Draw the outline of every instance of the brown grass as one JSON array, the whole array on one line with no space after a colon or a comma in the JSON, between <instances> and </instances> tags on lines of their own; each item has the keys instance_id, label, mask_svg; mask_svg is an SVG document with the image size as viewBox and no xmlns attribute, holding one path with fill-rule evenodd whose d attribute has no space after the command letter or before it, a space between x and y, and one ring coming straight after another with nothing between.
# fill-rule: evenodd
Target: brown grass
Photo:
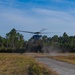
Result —
<instances>
[{"instance_id":1,"label":"brown grass","mask_svg":"<svg viewBox=\"0 0 75 75\"><path fill-rule=\"evenodd\" d=\"M66 62L71 64L75 64L75 54L71 54L67 56L58 56L48 57L51 58L61 61Z\"/></svg>"},{"instance_id":2,"label":"brown grass","mask_svg":"<svg viewBox=\"0 0 75 75\"><path fill-rule=\"evenodd\" d=\"M29 55L15 54L10 54L6 53L8 54L2 54L1 52L0 57L0 75L57 75L55 72L49 69L45 66L43 64L39 63L33 58L28 56Z\"/></svg>"}]
</instances>

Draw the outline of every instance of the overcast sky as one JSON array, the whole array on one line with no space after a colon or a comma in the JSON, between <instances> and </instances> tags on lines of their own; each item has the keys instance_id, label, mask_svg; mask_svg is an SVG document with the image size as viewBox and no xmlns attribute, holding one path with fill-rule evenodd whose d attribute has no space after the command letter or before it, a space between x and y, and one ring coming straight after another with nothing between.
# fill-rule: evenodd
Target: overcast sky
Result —
<instances>
[{"instance_id":1,"label":"overcast sky","mask_svg":"<svg viewBox=\"0 0 75 75\"><path fill-rule=\"evenodd\" d=\"M75 0L0 0L0 35L4 37L5 37L5 34L9 32L11 29L15 28L17 30L35 31L39 31L44 28L48 29L44 32L61 32L61 33L57 35L63 35L61 34L65 32L69 35L75 35ZM20 32L22 33L20 34L23 34L25 39L29 39L32 35L33 34L28 34ZM47 34L49 37L55 35L53 34Z\"/></svg>"}]
</instances>

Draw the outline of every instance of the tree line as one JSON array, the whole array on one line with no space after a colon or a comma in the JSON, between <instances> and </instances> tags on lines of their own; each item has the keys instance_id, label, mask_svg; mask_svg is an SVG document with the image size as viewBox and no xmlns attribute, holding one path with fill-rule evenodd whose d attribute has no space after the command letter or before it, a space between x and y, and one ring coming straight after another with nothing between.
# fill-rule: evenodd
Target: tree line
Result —
<instances>
[{"instance_id":1,"label":"tree line","mask_svg":"<svg viewBox=\"0 0 75 75\"><path fill-rule=\"evenodd\" d=\"M58 37L58 35L53 35L55 36L48 38L50 37L44 36L43 37L44 45L48 46L52 46L61 50L61 52L75 52L75 36L67 36L69 35L65 32L64 31L63 35Z\"/></svg>"},{"instance_id":2,"label":"tree line","mask_svg":"<svg viewBox=\"0 0 75 75\"><path fill-rule=\"evenodd\" d=\"M28 41L25 41L24 36L16 31L17 30L13 28L9 33L7 33L5 37L0 36L0 52L25 52L26 50L26 45L27 47L26 43L29 42L30 38ZM66 32L64 32L63 35L58 37L58 35L54 35L53 37L47 37L46 35L42 36L42 40L41 44L43 41L43 46L48 46L46 47L51 46L52 46L56 48L60 48L59 49L63 51L61 52L75 52L75 36L68 36Z\"/></svg>"},{"instance_id":3,"label":"tree line","mask_svg":"<svg viewBox=\"0 0 75 75\"><path fill-rule=\"evenodd\" d=\"M25 41L23 35L19 33L14 29L13 29L8 33L7 33L5 38L1 36L0 37L0 52L16 52L14 51L19 50L23 49L21 50L25 49Z\"/></svg>"}]
</instances>

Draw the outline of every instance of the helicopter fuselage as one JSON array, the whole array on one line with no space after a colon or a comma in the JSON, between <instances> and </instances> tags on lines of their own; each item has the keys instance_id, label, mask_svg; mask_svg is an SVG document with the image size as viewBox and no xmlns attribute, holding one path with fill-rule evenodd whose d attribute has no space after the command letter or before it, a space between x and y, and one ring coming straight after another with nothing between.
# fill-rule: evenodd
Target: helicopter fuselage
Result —
<instances>
[{"instance_id":1,"label":"helicopter fuselage","mask_svg":"<svg viewBox=\"0 0 75 75\"><path fill-rule=\"evenodd\" d=\"M34 35L33 34L32 39L37 40L38 40L43 36L41 35Z\"/></svg>"}]
</instances>

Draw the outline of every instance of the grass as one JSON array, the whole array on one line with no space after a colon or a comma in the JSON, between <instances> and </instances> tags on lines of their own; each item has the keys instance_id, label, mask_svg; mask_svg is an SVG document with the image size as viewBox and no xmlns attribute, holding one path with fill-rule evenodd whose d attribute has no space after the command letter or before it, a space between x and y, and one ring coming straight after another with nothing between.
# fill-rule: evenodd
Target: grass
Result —
<instances>
[{"instance_id":1,"label":"grass","mask_svg":"<svg viewBox=\"0 0 75 75\"><path fill-rule=\"evenodd\" d=\"M0 75L57 75L55 72L50 69L49 69L45 66L43 64L39 63L33 58L26 55L20 54L7 54L9 53L6 54L0 53Z\"/></svg>"},{"instance_id":2,"label":"grass","mask_svg":"<svg viewBox=\"0 0 75 75\"><path fill-rule=\"evenodd\" d=\"M71 64L75 64L75 54L70 53L72 54L65 56L53 56L48 58L52 58L60 61L66 62Z\"/></svg>"}]
</instances>

